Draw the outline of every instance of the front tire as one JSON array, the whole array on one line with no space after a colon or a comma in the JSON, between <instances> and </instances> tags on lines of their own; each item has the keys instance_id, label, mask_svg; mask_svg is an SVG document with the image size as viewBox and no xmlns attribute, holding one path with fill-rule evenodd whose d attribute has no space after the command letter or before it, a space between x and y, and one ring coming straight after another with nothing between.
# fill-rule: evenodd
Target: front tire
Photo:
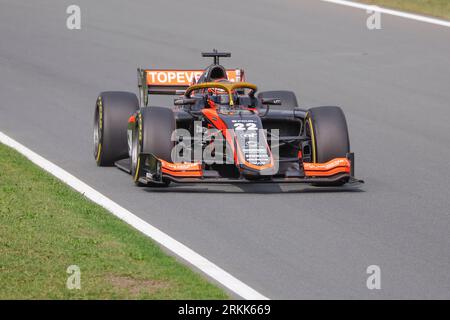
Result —
<instances>
[{"instance_id":1,"label":"front tire","mask_svg":"<svg viewBox=\"0 0 450 320\"><path fill-rule=\"evenodd\" d=\"M305 127L307 135L311 137L312 153L312 162L317 163L324 163L336 158L345 158L350 151L350 146L348 130L346 119L342 109L338 107L331 106L329 107L318 107L309 109L305 122ZM345 184L348 181L339 181L339 182L327 184L319 184L322 186L333 186Z\"/></svg>"},{"instance_id":2,"label":"front tire","mask_svg":"<svg viewBox=\"0 0 450 320\"><path fill-rule=\"evenodd\" d=\"M312 139L313 157L313 162L323 163L331 160L335 158L345 157L350 150L350 145L347 125L344 113L340 107L316 107L308 110L305 128L307 128Z\"/></svg>"},{"instance_id":3,"label":"front tire","mask_svg":"<svg viewBox=\"0 0 450 320\"><path fill-rule=\"evenodd\" d=\"M137 116L136 127L133 134L133 141L131 153L131 171L135 185L141 185L139 179L141 176L141 165L139 158L140 152L145 153L152 154L159 159L172 162L171 152L174 146L172 139L172 134L175 129L175 118L172 110L164 107L144 107ZM163 181L163 183L152 183L151 186L165 186L169 185L170 181Z\"/></svg>"}]
</instances>

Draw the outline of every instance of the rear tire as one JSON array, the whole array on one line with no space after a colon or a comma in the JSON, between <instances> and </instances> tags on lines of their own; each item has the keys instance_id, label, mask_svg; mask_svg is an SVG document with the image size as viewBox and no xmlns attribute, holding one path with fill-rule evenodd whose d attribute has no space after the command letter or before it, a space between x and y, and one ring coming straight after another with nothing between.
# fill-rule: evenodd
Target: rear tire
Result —
<instances>
[{"instance_id":1,"label":"rear tire","mask_svg":"<svg viewBox=\"0 0 450 320\"><path fill-rule=\"evenodd\" d=\"M115 161L128 157L128 149L127 134L128 118L139 109L139 103L135 94L128 92L110 91L112 92L102 92L99 96L96 103L94 117L94 157L98 166L109 166L113 165Z\"/></svg>"},{"instance_id":2,"label":"rear tire","mask_svg":"<svg viewBox=\"0 0 450 320\"><path fill-rule=\"evenodd\" d=\"M305 126L307 133L311 138L312 142L312 162L324 163L336 158L345 158L350 151L350 146L347 123L345 116L341 108L332 106L330 107L318 107L309 109L307 114ZM340 181L335 183L319 184L322 186L331 186L342 185L348 181Z\"/></svg>"},{"instance_id":3,"label":"rear tire","mask_svg":"<svg viewBox=\"0 0 450 320\"><path fill-rule=\"evenodd\" d=\"M258 99L267 98L273 98L280 99L281 101L281 105L277 106L271 106L270 109L273 110L293 110L293 109L298 107L298 104L296 96L294 92L290 91L283 90L280 90L276 91L267 91L261 92L257 95Z\"/></svg>"},{"instance_id":4,"label":"rear tire","mask_svg":"<svg viewBox=\"0 0 450 320\"><path fill-rule=\"evenodd\" d=\"M165 161L172 162L171 152L174 146L174 141L172 141L172 134L176 127L174 114L172 110L164 107L144 107L138 115L136 131L134 130L132 153L134 157L132 155L131 169L134 182L138 185L141 185L139 181L141 165L137 157L141 152L152 154L156 157ZM152 186L165 186L169 185L170 181L163 181L163 184L159 183L149 184Z\"/></svg>"}]
</instances>

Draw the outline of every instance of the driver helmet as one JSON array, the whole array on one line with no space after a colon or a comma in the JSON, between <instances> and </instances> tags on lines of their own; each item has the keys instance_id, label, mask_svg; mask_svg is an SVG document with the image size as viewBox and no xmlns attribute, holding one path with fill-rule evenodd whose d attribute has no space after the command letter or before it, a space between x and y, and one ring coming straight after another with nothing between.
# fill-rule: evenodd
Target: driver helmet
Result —
<instances>
[{"instance_id":1,"label":"driver helmet","mask_svg":"<svg viewBox=\"0 0 450 320\"><path fill-rule=\"evenodd\" d=\"M208 98L212 100L214 103L222 105L229 105L230 101L229 96L225 90L218 88L209 88L207 89L208 93ZM230 83L230 81L224 78L223 78L213 81L216 82ZM237 104L237 95L234 91L233 93L232 91L233 103Z\"/></svg>"}]
</instances>

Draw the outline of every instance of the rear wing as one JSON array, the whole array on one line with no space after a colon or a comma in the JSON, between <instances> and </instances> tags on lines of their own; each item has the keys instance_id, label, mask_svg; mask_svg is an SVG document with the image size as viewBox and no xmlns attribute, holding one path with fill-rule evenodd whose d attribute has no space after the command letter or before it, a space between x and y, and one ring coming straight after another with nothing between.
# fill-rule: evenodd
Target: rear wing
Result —
<instances>
[{"instance_id":1,"label":"rear wing","mask_svg":"<svg viewBox=\"0 0 450 320\"><path fill-rule=\"evenodd\" d=\"M198 70L188 69L184 70L166 69L143 69L137 68L138 76L138 85L141 99L144 105L147 105L149 94L176 95L181 95L191 85L196 83L204 72L204 70ZM240 69L226 69L228 79L233 82L245 81L244 70Z\"/></svg>"}]
</instances>

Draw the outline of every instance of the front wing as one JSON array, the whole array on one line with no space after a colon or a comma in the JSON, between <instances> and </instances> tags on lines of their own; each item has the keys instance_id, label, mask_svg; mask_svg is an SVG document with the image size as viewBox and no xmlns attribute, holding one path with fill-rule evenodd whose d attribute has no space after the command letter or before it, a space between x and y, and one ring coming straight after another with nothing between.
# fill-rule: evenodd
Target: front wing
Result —
<instances>
[{"instance_id":1,"label":"front wing","mask_svg":"<svg viewBox=\"0 0 450 320\"><path fill-rule=\"evenodd\" d=\"M303 175L294 177L272 176L267 176L267 178L253 179L247 179L243 177L237 178L228 178L220 176L216 171L210 170L202 170L201 164L191 163L172 163L159 159L151 154L140 154L140 160L141 166L139 174L139 181L144 184L154 183L163 183L163 181L170 181L178 183L212 183L216 184L267 183L298 183L318 185L331 185L343 182L347 185L356 186L365 182L354 177L354 170L355 162L353 153L349 153L346 158L337 158L325 163L303 163ZM129 158L116 162L116 166L125 171L131 174Z\"/></svg>"}]
</instances>

